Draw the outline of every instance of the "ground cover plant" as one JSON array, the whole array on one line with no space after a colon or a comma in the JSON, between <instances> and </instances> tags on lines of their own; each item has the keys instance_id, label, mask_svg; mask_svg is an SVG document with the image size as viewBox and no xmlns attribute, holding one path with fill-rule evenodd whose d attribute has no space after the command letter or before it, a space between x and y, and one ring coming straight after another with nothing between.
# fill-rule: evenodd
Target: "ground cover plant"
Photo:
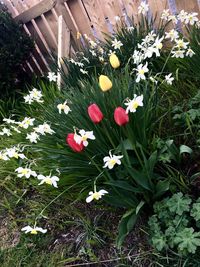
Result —
<instances>
[{"instance_id":1,"label":"ground cover plant","mask_svg":"<svg viewBox=\"0 0 200 267\"><path fill-rule=\"evenodd\" d=\"M123 22L118 27L116 34L111 36L104 42L93 41L87 36L82 37L90 47L72 59L64 60L69 70L69 75L63 74L63 90L57 88L57 74L53 72L48 74L49 81L39 80L24 97L24 107L26 114L14 114L8 118L4 118L0 133L1 142L0 161L0 171L3 177L1 187L6 196L1 204L11 218L15 218L15 227L21 227L23 243L19 243L19 248L24 246L25 242L34 246L33 255L38 249L32 244L37 244L43 251L46 246L55 242L75 240L76 246L64 251L59 264L77 261L79 265L88 261L98 262L99 247L104 246L108 240L115 245L115 250L109 253L116 256L122 253L117 264L136 264L134 266L149 266L157 261L157 257L150 245L156 250L173 253L177 256L160 257L160 262L165 265L176 262L186 262L195 266L194 259L188 259L199 245L199 233L196 229L195 221L198 216L199 200L195 199L199 191L192 192L192 188L198 181L198 173L199 99L198 76L193 77L193 67L199 56L199 49L194 32L198 32L199 23L196 13L187 13L182 11L176 16L171 15L168 10L163 11L161 23L157 30L153 30L153 24L145 16L148 10L148 5L142 3L138 12L142 13L140 26L132 25L127 27ZM127 261L125 254L130 244L134 247L131 239L124 240L133 230L142 216L148 217L155 213L149 220L150 230L145 223L142 227L145 238L144 245L139 246L144 251L144 257L136 256ZM188 36L174 29L166 30L165 25L182 21L183 29L187 28ZM111 234L104 221L109 225L112 219L119 221L119 227L113 228ZM174 240L168 234L173 226ZM105 262L105 266L117 266L112 262ZM134 39L132 50L125 50L126 46L131 45ZM181 229L176 229L176 221L180 221ZM7 200L7 195L12 195L12 204ZM3 253L1 257L6 262L7 254ZM81 207L82 203L87 203L86 209ZM188 239L181 240L183 235L187 235ZM80 214L80 209L84 210L86 215ZM46 258L41 259L41 267ZM76 233L68 239L71 232ZM132 254L137 255L135 247ZM176 214L174 221L170 218ZM193 200L192 211L189 211ZM181 202L176 211L174 208ZM188 81L182 80L187 76ZM179 212L180 207L184 208Z\"/></svg>"}]
</instances>

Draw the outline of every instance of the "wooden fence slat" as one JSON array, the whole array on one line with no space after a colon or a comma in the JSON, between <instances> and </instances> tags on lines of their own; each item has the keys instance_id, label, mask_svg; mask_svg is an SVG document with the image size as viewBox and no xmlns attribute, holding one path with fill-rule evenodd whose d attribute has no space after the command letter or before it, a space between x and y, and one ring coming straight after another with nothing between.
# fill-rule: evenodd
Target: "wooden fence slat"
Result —
<instances>
[{"instance_id":1,"label":"wooden fence slat","mask_svg":"<svg viewBox=\"0 0 200 267\"><path fill-rule=\"evenodd\" d=\"M27 33L35 38L35 49L32 56L25 67L31 72L36 71L34 72L40 73L50 69L49 64L49 58L53 59L52 52L64 54L68 53L71 57L78 48L80 44L80 40L77 40L77 32L84 34L86 33L91 38L95 38L104 39L104 34L114 29L116 24L115 16L125 17L127 13L129 17L134 17L134 22L138 23L138 7L142 1L144 1L150 5L150 14L154 15L157 14L156 25L160 18L163 9L174 8L168 3L174 3L176 8L175 12L178 12L183 9L188 12L199 12L200 4L200 0L6 0L2 0L7 6L13 17L18 21L22 21L24 24L24 28ZM68 29L67 33L59 34L64 24ZM61 48L64 42L68 51L61 52ZM69 43L60 40L65 36ZM62 14L62 24L59 25L61 19L58 17Z\"/></svg>"},{"instance_id":2,"label":"wooden fence slat","mask_svg":"<svg viewBox=\"0 0 200 267\"><path fill-rule=\"evenodd\" d=\"M58 19L58 65L59 69L64 68L64 66L62 63L62 58L65 57L69 57L70 43L70 32L68 28L67 27L62 15L60 15ZM58 73L58 78L57 80L58 88L61 88L62 81L61 79L61 75L62 74ZM66 68L65 71L67 71Z\"/></svg>"},{"instance_id":3,"label":"wooden fence slat","mask_svg":"<svg viewBox=\"0 0 200 267\"><path fill-rule=\"evenodd\" d=\"M42 14L43 14L50 10L55 6L56 2L56 0L44 0L33 6L29 9L26 10L17 16L15 18L16 21L23 21L21 22L26 23L31 20L36 18Z\"/></svg>"}]
</instances>

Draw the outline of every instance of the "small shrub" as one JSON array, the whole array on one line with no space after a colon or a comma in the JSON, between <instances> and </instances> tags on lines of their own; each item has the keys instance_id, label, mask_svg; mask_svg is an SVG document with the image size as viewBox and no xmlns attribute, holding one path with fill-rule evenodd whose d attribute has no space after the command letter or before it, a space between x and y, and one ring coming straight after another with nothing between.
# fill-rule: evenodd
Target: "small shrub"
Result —
<instances>
[{"instance_id":1,"label":"small shrub","mask_svg":"<svg viewBox=\"0 0 200 267\"><path fill-rule=\"evenodd\" d=\"M188 196L181 193L177 193L170 197L163 200L154 204L154 210L155 214L151 216L148 223L150 228L150 240L154 248L160 251L171 249L183 255L187 255L189 253L195 253L197 249L200 245L200 205L200 198L194 201Z\"/></svg>"},{"instance_id":2,"label":"small shrub","mask_svg":"<svg viewBox=\"0 0 200 267\"><path fill-rule=\"evenodd\" d=\"M33 42L27 34L23 30L23 26L15 22L10 14L8 13L2 4L0 7L0 97L6 96L9 92L9 94L21 86L20 81L24 82L24 76L26 76L22 68L23 64L28 58L34 46Z\"/></svg>"}]
</instances>

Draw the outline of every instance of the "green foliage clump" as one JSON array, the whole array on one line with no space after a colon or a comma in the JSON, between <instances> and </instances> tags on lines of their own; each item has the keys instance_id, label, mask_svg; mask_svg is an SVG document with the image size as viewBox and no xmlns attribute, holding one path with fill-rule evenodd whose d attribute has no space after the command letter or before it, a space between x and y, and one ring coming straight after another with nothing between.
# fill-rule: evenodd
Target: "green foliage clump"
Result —
<instances>
[{"instance_id":1,"label":"green foliage clump","mask_svg":"<svg viewBox=\"0 0 200 267\"><path fill-rule=\"evenodd\" d=\"M10 94L17 88L19 88L19 84L20 80L24 82L24 75L27 75L23 71L22 67L24 62L27 60L34 46L33 42L29 36L23 31L23 26L15 22L10 14L6 10L4 5L0 5L0 97L7 96L8 92Z\"/></svg>"},{"instance_id":2,"label":"green foliage clump","mask_svg":"<svg viewBox=\"0 0 200 267\"><path fill-rule=\"evenodd\" d=\"M190 197L179 192L173 195L172 197L163 199L163 200L154 204L154 210L155 214L151 216L148 223L150 230L150 240L152 244L157 250L161 251L165 249L171 249L178 252L179 254L186 255L190 253L195 253L198 247L200 247L200 207L200 198L193 202Z\"/></svg>"}]
</instances>

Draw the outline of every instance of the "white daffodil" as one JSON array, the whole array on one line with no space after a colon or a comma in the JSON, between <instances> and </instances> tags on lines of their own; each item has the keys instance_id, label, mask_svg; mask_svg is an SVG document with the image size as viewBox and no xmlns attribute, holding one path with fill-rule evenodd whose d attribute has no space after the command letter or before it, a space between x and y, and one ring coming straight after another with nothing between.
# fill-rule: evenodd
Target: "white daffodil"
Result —
<instances>
[{"instance_id":1,"label":"white daffodil","mask_svg":"<svg viewBox=\"0 0 200 267\"><path fill-rule=\"evenodd\" d=\"M185 50L175 50L177 51L172 51L172 57L179 58L184 58L184 56Z\"/></svg>"},{"instance_id":2,"label":"white daffodil","mask_svg":"<svg viewBox=\"0 0 200 267\"><path fill-rule=\"evenodd\" d=\"M181 10L177 17L181 22L185 22L186 18L188 15L188 13L183 10Z\"/></svg>"},{"instance_id":3,"label":"white daffodil","mask_svg":"<svg viewBox=\"0 0 200 267\"><path fill-rule=\"evenodd\" d=\"M88 71L84 70L85 69L80 68L80 72L84 74L88 74Z\"/></svg>"},{"instance_id":4,"label":"white daffodil","mask_svg":"<svg viewBox=\"0 0 200 267\"><path fill-rule=\"evenodd\" d=\"M25 96L24 95L25 103L26 103L30 104L35 101L41 103L45 102L40 98L42 98L42 94L41 91L40 91L35 88L33 88L30 92L29 90L29 94Z\"/></svg>"},{"instance_id":5,"label":"white daffodil","mask_svg":"<svg viewBox=\"0 0 200 267\"><path fill-rule=\"evenodd\" d=\"M67 104L67 100L62 104L58 104L57 107L60 115L62 113L62 109L66 115L67 114L71 111L71 110Z\"/></svg>"},{"instance_id":6,"label":"white daffodil","mask_svg":"<svg viewBox=\"0 0 200 267\"><path fill-rule=\"evenodd\" d=\"M49 72L47 77L51 83L52 81L56 82L58 77L55 72Z\"/></svg>"},{"instance_id":7,"label":"white daffodil","mask_svg":"<svg viewBox=\"0 0 200 267\"><path fill-rule=\"evenodd\" d=\"M5 161L9 160L9 159L6 152L4 151L0 151L0 160L4 160Z\"/></svg>"},{"instance_id":8,"label":"white daffodil","mask_svg":"<svg viewBox=\"0 0 200 267\"><path fill-rule=\"evenodd\" d=\"M31 95L27 95L23 97L25 101L25 103L31 104L35 101L34 100Z\"/></svg>"},{"instance_id":9,"label":"white daffodil","mask_svg":"<svg viewBox=\"0 0 200 267\"><path fill-rule=\"evenodd\" d=\"M112 42L112 48L113 46L115 50L118 49L122 48L120 47L123 46L122 42L117 40L116 37Z\"/></svg>"},{"instance_id":10,"label":"white daffodil","mask_svg":"<svg viewBox=\"0 0 200 267\"><path fill-rule=\"evenodd\" d=\"M170 31L165 33L166 36L164 37L167 39L171 39L171 41L173 41L179 38L179 33L175 30L174 29L170 30Z\"/></svg>"},{"instance_id":11,"label":"white daffodil","mask_svg":"<svg viewBox=\"0 0 200 267\"><path fill-rule=\"evenodd\" d=\"M11 136L12 134L10 130L10 129L4 127L0 133L0 135L4 135Z\"/></svg>"},{"instance_id":12,"label":"white daffodil","mask_svg":"<svg viewBox=\"0 0 200 267\"><path fill-rule=\"evenodd\" d=\"M51 185L57 188L57 186L58 188L57 183L60 179L56 176L52 176L52 178L49 174L49 176L39 175L38 174L37 178L42 181L37 185L45 184L43 183L45 183L49 185Z\"/></svg>"},{"instance_id":13,"label":"white daffodil","mask_svg":"<svg viewBox=\"0 0 200 267\"><path fill-rule=\"evenodd\" d=\"M165 82L170 85L172 85L172 83L174 79L172 76L171 78L172 74L173 73L169 73L171 74L165 75Z\"/></svg>"},{"instance_id":14,"label":"white daffodil","mask_svg":"<svg viewBox=\"0 0 200 267\"><path fill-rule=\"evenodd\" d=\"M124 104L127 106L126 111L127 115L130 112L134 112L132 113L136 112L137 109L140 105L142 108L143 104L143 95L138 96L135 94L134 93L134 98L131 100L130 100Z\"/></svg>"},{"instance_id":15,"label":"white daffodil","mask_svg":"<svg viewBox=\"0 0 200 267\"><path fill-rule=\"evenodd\" d=\"M42 135L45 135L46 133L51 134L55 133L55 131L51 129L50 125L49 125L46 123L39 125L38 127L34 128L35 132L36 132Z\"/></svg>"},{"instance_id":16,"label":"white daffodil","mask_svg":"<svg viewBox=\"0 0 200 267\"><path fill-rule=\"evenodd\" d=\"M182 49L187 49L187 47L189 43L190 42L184 42L184 40L182 39L176 39L175 42L176 43L175 48L178 48L179 50Z\"/></svg>"},{"instance_id":17,"label":"white daffodil","mask_svg":"<svg viewBox=\"0 0 200 267\"><path fill-rule=\"evenodd\" d=\"M78 144L84 143L83 144L85 147L88 146L88 139L95 140L95 135L94 137L93 131L86 131L82 129L83 130L79 130L79 134L75 133L74 138L75 142Z\"/></svg>"},{"instance_id":18,"label":"white daffodil","mask_svg":"<svg viewBox=\"0 0 200 267\"><path fill-rule=\"evenodd\" d=\"M89 48L89 52L93 55L92 56L96 57L97 55L95 51L90 49Z\"/></svg>"},{"instance_id":19,"label":"white daffodil","mask_svg":"<svg viewBox=\"0 0 200 267\"><path fill-rule=\"evenodd\" d=\"M97 43L92 40L89 40L89 43L92 49L93 49L97 47Z\"/></svg>"},{"instance_id":20,"label":"white daffodil","mask_svg":"<svg viewBox=\"0 0 200 267\"><path fill-rule=\"evenodd\" d=\"M178 20L176 16L174 15L170 15L168 18L169 21L172 21L173 24L177 24L178 22Z\"/></svg>"},{"instance_id":21,"label":"white daffodil","mask_svg":"<svg viewBox=\"0 0 200 267\"><path fill-rule=\"evenodd\" d=\"M23 153L19 153L18 149L14 147L12 148L6 149L6 153L9 158L14 158L19 159L17 158L25 159L26 157Z\"/></svg>"},{"instance_id":22,"label":"white daffodil","mask_svg":"<svg viewBox=\"0 0 200 267\"><path fill-rule=\"evenodd\" d=\"M185 20L185 24L187 24L194 25L196 21L197 23L199 21L197 17L198 15L198 13L194 12L193 13L189 13L186 17Z\"/></svg>"},{"instance_id":23,"label":"white daffodil","mask_svg":"<svg viewBox=\"0 0 200 267\"><path fill-rule=\"evenodd\" d=\"M191 57L196 54L195 53L191 48L189 48L186 53L186 57L187 56Z\"/></svg>"},{"instance_id":24,"label":"white daffodil","mask_svg":"<svg viewBox=\"0 0 200 267\"><path fill-rule=\"evenodd\" d=\"M108 194L108 192L106 190L102 189L101 190L97 192L98 191L93 191L95 192L91 191L90 190L89 195L86 199L86 202L89 203L93 200L97 200L101 199L103 195Z\"/></svg>"},{"instance_id":25,"label":"white daffodil","mask_svg":"<svg viewBox=\"0 0 200 267\"><path fill-rule=\"evenodd\" d=\"M144 2L141 2L141 3L138 8L138 13L141 14L145 15L148 11L149 9L149 5Z\"/></svg>"},{"instance_id":26,"label":"white daffodil","mask_svg":"<svg viewBox=\"0 0 200 267\"><path fill-rule=\"evenodd\" d=\"M35 120L35 118L33 118L25 117L24 120L18 123L19 127L26 129L28 129L29 126L33 126L35 124L33 123Z\"/></svg>"},{"instance_id":27,"label":"white daffodil","mask_svg":"<svg viewBox=\"0 0 200 267\"><path fill-rule=\"evenodd\" d=\"M36 132L32 132L29 134L27 134L26 139L27 139L32 143L38 143L36 142L40 139L38 134Z\"/></svg>"},{"instance_id":28,"label":"white daffodil","mask_svg":"<svg viewBox=\"0 0 200 267\"><path fill-rule=\"evenodd\" d=\"M134 64L139 65L137 64L141 63L144 58L143 52L142 54L140 51L135 50L132 56L133 60L134 60Z\"/></svg>"},{"instance_id":29,"label":"white daffodil","mask_svg":"<svg viewBox=\"0 0 200 267\"><path fill-rule=\"evenodd\" d=\"M4 118L3 121L8 124L16 124L16 121L9 118Z\"/></svg>"},{"instance_id":30,"label":"white daffodil","mask_svg":"<svg viewBox=\"0 0 200 267\"><path fill-rule=\"evenodd\" d=\"M47 229L42 229L44 228L33 226L35 227L28 226L26 226L22 228L21 231L23 231L27 234L28 233L34 234L34 235L38 233L38 232L45 233L47 232Z\"/></svg>"},{"instance_id":31,"label":"white daffodil","mask_svg":"<svg viewBox=\"0 0 200 267\"><path fill-rule=\"evenodd\" d=\"M14 171L18 173L17 176L17 177L21 177L20 178L24 176L24 177L29 178L30 178L30 176L36 177L37 176L36 172L31 170L32 169L27 168L19 167Z\"/></svg>"},{"instance_id":32,"label":"white daffodil","mask_svg":"<svg viewBox=\"0 0 200 267\"><path fill-rule=\"evenodd\" d=\"M123 158L123 155L118 156L110 154L112 153L110 152L109 151L109 156L107 156L103 158L103 162L105 163L103 167L104 168L114 169L113 168L117 163L117 165L121 165L121 160L119 159Z\"/></svg>"},{"instance_id":33,"label":"white daffodil","mask_svg":"<svg viewBox=\"0 0 200 267\"><path fill-rule=\"evenodd\" d=\"M144 74L148 72L149 70L147 66L148 66L148 65L147 61L145 65L141 64L137 66L137 70L136 68L137 74L136 73L137 77L136 80L137 84L140 80L145 80L146 78Z\"/></svg>"},{"instance_id":34,"label":"white daffodil","mask_svg":"<svg viewBox=\"0 0 200 267\"><path fill-rule=\"evenodd\" d=\"M169 15L170 17L170 13L169 9L165 9L165 11L164 9L161 15L161 19L164 20L168 21Z\"/></svg>"}]
</instances>

